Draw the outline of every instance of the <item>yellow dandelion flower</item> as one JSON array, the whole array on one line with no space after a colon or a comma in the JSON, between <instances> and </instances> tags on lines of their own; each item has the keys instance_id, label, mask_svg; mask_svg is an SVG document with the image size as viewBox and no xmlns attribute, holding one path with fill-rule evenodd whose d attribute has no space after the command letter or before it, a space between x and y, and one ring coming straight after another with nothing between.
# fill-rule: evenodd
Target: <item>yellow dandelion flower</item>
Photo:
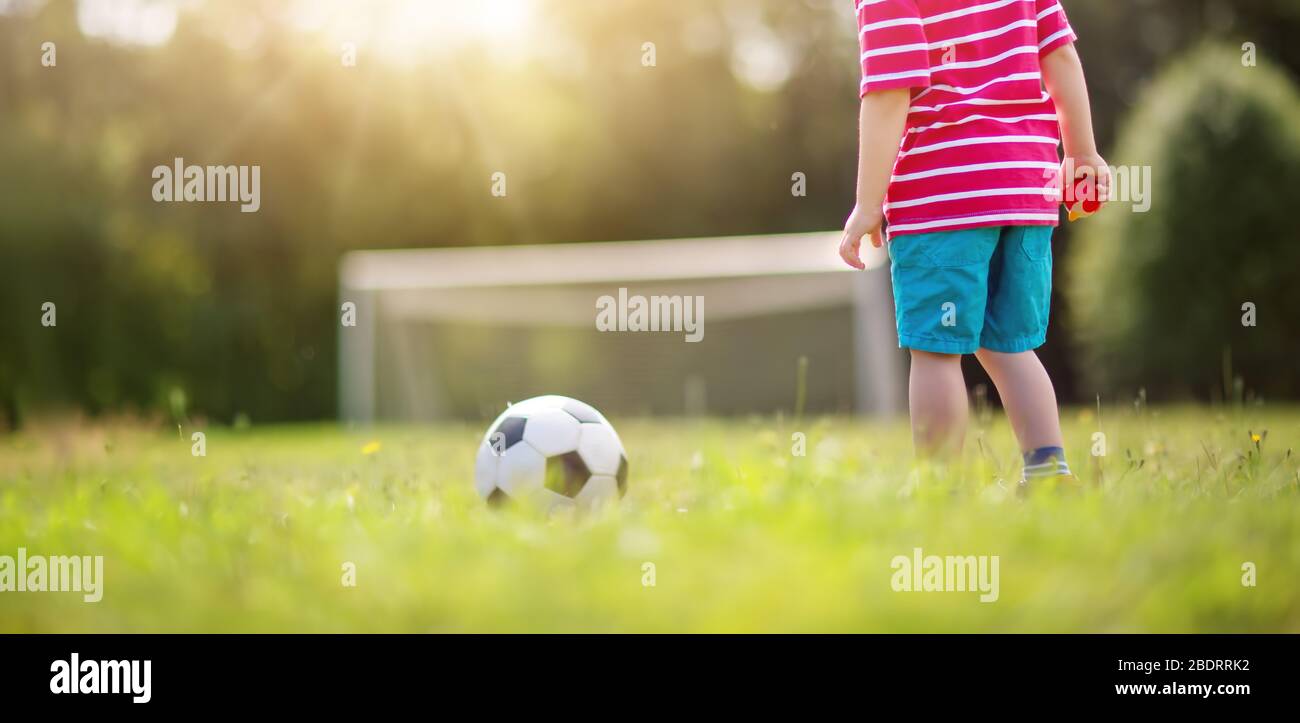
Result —
<instances>
[{"instance_id":1,"label":"yellow dandelion flower","mask_svg":"<svg viewBox=\"0 0 1300 723\"><path fill-rule=\"evenodd\" d=\"M380 451L383 445L378 441L370 441L361 448L361 454L368 456L372 455Z\"/></svg>"}]
</instances>

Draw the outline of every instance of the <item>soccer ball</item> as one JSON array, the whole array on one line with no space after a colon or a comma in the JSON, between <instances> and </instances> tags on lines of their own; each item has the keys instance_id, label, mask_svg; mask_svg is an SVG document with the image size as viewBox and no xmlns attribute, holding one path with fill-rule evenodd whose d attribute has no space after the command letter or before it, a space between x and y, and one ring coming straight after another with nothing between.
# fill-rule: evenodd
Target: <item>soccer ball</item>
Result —
<instances>
[{"instance_id":1,"label":"soccer ball","mask_svg":"<svg viewBox=\"0 0 1300 723\"><path fill-rule=\"evenodd\" d=\"M621 498L626 491L628 464L622 443L614 429L598 411L581 401L558 395L547 395L526 400L509 406L489 427L478 449L475 470L475 490L493 506L511 499L527 499L549 512L564 507L592 508Z\"/></svg>"}]
</instances>

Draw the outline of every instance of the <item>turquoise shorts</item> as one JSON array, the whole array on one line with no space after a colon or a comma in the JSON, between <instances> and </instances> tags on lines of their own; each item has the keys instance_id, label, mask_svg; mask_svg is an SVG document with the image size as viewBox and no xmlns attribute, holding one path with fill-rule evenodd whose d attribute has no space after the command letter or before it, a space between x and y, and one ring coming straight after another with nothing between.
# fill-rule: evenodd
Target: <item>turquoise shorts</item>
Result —
<instances>
[{"instance_id":1,"label":"turquoise shorts","mask_svg":"<svg viewBox=\"0 0 1300 723\"><path fill-rule=\"evenodd\" d=\"M1052 275L1051 226L1003 226L892 237L888 247L900 348L947 354L971 354L981 348L1004 353L1016 353L1034 349L1045 343L1050 307Z\"/></svg>"}]
</instances>

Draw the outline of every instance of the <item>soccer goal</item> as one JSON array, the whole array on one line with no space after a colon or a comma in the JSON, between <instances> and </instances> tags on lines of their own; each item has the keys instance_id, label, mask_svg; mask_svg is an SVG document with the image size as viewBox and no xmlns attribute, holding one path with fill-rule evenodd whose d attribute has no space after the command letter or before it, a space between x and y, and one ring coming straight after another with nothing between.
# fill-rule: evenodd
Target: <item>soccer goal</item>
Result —
<instances>
[{"instance_id":1,"label":"soccer goal","mask_svg":"<svg viewBox=\"0 0 1300 723\"><path fill-rule=\"evenodd\" d=\"M800 403L807 412L894 414L904 406L906 360L897 346L886 253L866 248L867 272L852 272L837 256L839 232L626 242L351 252L342 259L338 281L343 320L339 338L339 398L341 419L351 422L490 417L507 403L542 394L561 394L585 400L608 413L628 415L722 415L792 413Z\"/></svg>"}]
</instances>

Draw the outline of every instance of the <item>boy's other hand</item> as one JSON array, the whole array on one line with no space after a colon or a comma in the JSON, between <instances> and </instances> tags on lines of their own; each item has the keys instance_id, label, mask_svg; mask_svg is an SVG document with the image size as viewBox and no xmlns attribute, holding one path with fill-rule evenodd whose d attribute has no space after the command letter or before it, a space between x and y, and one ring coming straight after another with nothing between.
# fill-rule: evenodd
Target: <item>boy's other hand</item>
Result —
<instances>
[{"instance_id":1,"label":"boy's other hand","mask_svg":"<svg viewBox=\"0 0 1300 723\"><path fill-rule=\"evenodd\" d=\"M850 266L859 270L865 270L865 266L860 257L861 240L868 236L873 247L880 248L884 245L881 230L883 215L880 210L866 210L860 203L853 211L846 222L839 250L841 258Z\"/></svg>"}]
</instances>

